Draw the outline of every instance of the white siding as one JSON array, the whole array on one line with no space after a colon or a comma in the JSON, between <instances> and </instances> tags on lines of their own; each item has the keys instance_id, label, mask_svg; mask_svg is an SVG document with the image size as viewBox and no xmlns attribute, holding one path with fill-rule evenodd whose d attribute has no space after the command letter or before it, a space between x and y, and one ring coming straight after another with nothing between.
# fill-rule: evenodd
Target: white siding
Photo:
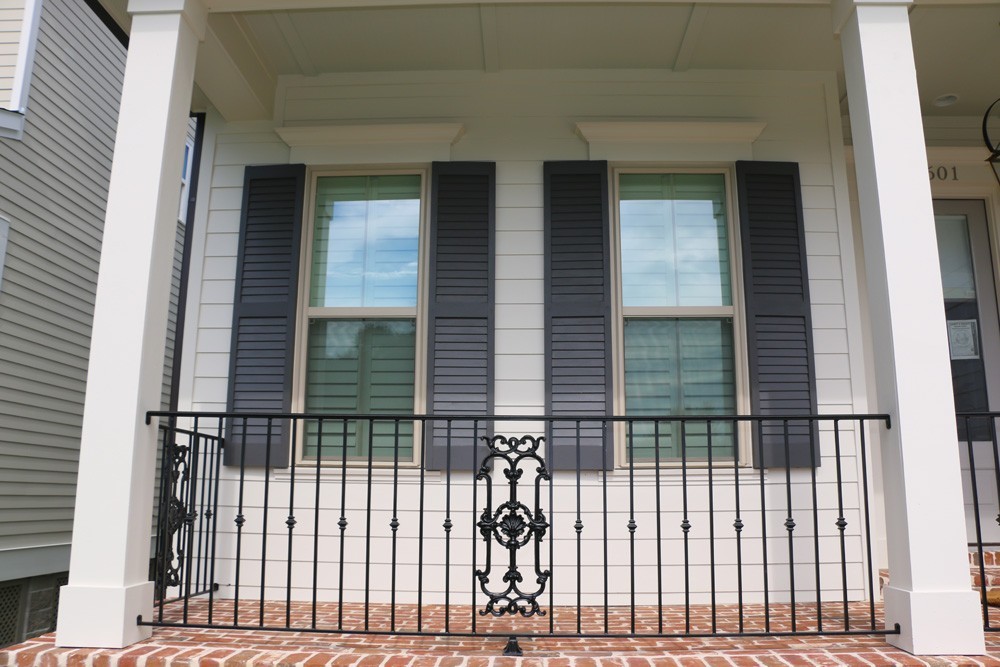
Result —
<instances>
[{"instance_id":1,"label":"white siding","mask_svg":"<svg viewBox=\"0 0 1000 667\"><path fill-rule=\"evenodd\" d=\"M0 109L11 109L11 94L13 89L24 13L24 0L0 0Z\"/></svg>"},{"instance_id":2,"label":"white siding","mask_svg":"<svg viewBox=\"0 0 1000 667\"><path fill-rule=\"evenodd\" d=\"M543 161L594 158L589 145L573 132L575 121L610 119L743 119L767 122L766 130L752 146L705 144L601 146L601 157L697 167L746 159L795 161L801 165L814 326L820 412L860 412L852 375L859 362L843 276L855 271L841 239L851 231L836 175L841 141L833 75L766 73L759 74L559 71L551 72L352 74L283 80L279 86L278 123L307 126L333 123L462 121L466 132L451 150L451 160L484 160L497 162L496 406L498 414L544 413L543 259ZM192 409L225 409L231 312L243 166L288 161L287 149L269 128L220 124L215 149L207 224L198 315L196 354ZM364 547L365 483L359 479L348 483L349 514L347 578L356 598L364 585L363 562L372 561L372 586L378 599L387 599L390 493L375 493L373 545ZM857 433L842 433L849 590L854 598L866 596ZM836 474L832 433L822 434L822 467L816 471L820 501L820 544L824 586L839 591L839 542L836 529ZM334 470L322 475L320 598L336 597L340 477ZM665 469L660 490L664 508L666 573L675 592L681 571L679 472ZM652 471L638 472L637 578L656 580L652 514L656 491ZM442 591L443 485L438 473L428 473L428 530L426 590ZM245 510L243 586L259 584L260 515L263 481L258 471L248 478ZM708 478L704 471L691 473L692 563L707 564ZM293 597L308 598L311 579L312 512L299 510L294 548ZM270 512L268 552L275 560L265 577L274 595L285 582L288 508L279 505ZM784 487L775 485L765 496L771 563L787 563ZM627 544L628 471L618 470L608 475L613 539ZM406 472L401 490L401 553L412 554L419 515L415 510L416 476ZM715 487L719 534L730 536L735 497L731 471L717 474ZM740 484L747 541L760 532L761 499L755 480L744 474ZM735 582L735 539L726 537L716 553L719 589L732 599ZM575 566L575 537L566 515L553 531L557 562ZM801 517L796 575L811 582L812 522ZM600 475L585 474L585 526L599 527ZM611 548L612 591L627 592L627 548ZM467 540L453 555L453 578L468 595L470 557ZM811 507L810 471L793 470L793 507ZM555 513L574 511L573 480L556 476ZM235 516L235 470L226 469L220 517ZM473 516L467 478L453 493L453 516ZM598 573L602 557L595 532L589 532L585 569ZM272 503L288 499L288 471L275 473L270 488ZM299 506L311 499L315 481L297 473ZM706 565L697 565L695 600L707 596ZM744 572L746 591L761 591L760 566ZM231 560L234 550L232 534L221 535L220 554ZM787 567L772 569L771 592L781 590ZM232 595L233 572L222 568L223 595ZM451 537L469 536L470 522L458 521ZM587 593L597 595L601 582L585 574ZM761 555L758 547L744 553L745 563L758 563ZM398 578L413 590L412 566ZM219 522L224 534L231 530L231 518ZM385 164L385 147L371 161ZM381 473L375 484L383 485L392 479ZM331 148L330 162L341 162ZM349 161L358 163L356 146Z\"/></svg>"},{"instance_id":3,"label":"white siding","mask_svg":"<svg viewBox=\"0 0 1000 667\"><path fill-rule=\"evenodd\" d=\"M0 580L33 574L22 570L24 548L58 547L63 561L68 555L91 322L104 212L125 56L124 50L81 0L44 2L23 141L0 141L0 211L11 223L0 303ZM51 570L66 569L67 561Z\"/></svg>"}]
</instances>

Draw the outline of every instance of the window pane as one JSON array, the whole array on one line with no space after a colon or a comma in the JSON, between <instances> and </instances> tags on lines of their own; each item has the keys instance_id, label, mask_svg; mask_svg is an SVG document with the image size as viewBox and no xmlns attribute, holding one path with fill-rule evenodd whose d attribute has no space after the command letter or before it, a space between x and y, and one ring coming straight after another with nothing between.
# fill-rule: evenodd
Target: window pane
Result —
<instances>
[{"instance_id":1,"label":"window pane","mask_svg":"<svg viewBox=\"0 0 1000 667\"><path fill-rule=\"evenodd\" d=\"M412 414L414 402L415 325L413 320L311 320L309 326L308 362L305 411L310 413ZM394 422L377 422L371 433L367 421L349 421L346 436L348 457L367 456L369 439L374 444L373 457L377 460L393 460L396 440ZM325 421L323 431L323 457L340 458L345 440L343 422ZM400 422L399 427L399 458L403 460L411 458L413 422ZM316 456L318 425L312 422L307 425L305 456Z\"/></svg>"},{"instance_id":2,"label":"window pane","mask_svg":"<svg viewBox=\"0 0 1000 667\"><path fill-rule=\"evenodd\" d=\"M387 175L379 176L324 177L317 180L316 211L313 244L310 305L316 307L415 307L417 297L418 249L421 177L417 175Z\"/></svg>"},{"instance_id":3,"label":"window pane","mask_svg":"<svg viewBox=\"0 0 1000 667\"><path fill-rule=\"evenodd\" d=\"M728 319L664 319L630 318L624 322L626 416L735 415L735 378L732 322ZM687 460L703 460L707 458L708 433L706 422L689 422L684 428ZM680 458L682 454L680 445L681 427L677 422L661 422L658 433L661 460ZM637 422L633 429L633 449L636 460L648 460L654 457L654 427L652 423ZM711 437L713 458L730 458L734 455L732 424L713 422Z\"/></svg>"},{"instance_id":4,"label":"window pane","mask_svg":"<svg viewBox=\"0 0 1000 667\"><path fill-rule=\"evenodd\" d=\"M948 328L950 355L956 410L962 412L986 411L989 406L986 371L980 348L979 307L968 217L964 215L936 215L935 219L946 317ZM959 439L989 440L990 436L988 420L972 420L958 419Z\"/></svg>"},{"instance_id":5,"label":"window pane","mask_svg":"<svg viewBox=\"0 0 1000 667\"><path fill-rule=\"evenodd\" d=\"M622 284L623 306L728 306L732 304L725 198L725 180L721 174L621 174L619 184Z\"/></svg>"},{"instance_id":6,"label":"window pane","mask_svg":"<svg viewBox=\"0 0 1000 667\"><path fill-rule=\"evenodd\" d=\"M963 215L939 215L935 217L940 266L945 299L976 299L976 294L974 272L971 251L967 217Z\"/></svg>"}]
</instances>

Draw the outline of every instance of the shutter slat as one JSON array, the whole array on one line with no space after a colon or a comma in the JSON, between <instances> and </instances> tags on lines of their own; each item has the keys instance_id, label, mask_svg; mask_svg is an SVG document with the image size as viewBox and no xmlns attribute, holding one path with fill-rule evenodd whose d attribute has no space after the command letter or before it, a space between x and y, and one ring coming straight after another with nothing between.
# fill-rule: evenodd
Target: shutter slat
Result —
<instances>
[{"instance_id":1,"label":"shutter slat","mask_svg":"<svg viewBox=\"0 0 1000 667\"><path fill-rule=\"evenodd\" d=\"M428 375L428 412L437 415L460 414L490 414L493 409L493 337L495 165L491 163L434 163L432 176L429 290ZM451 470L477 470L486 450L485 445L475 443L473 424L452 422L450 453L447 422L437 420L428 430L424 465L429 469L444 470L450 464ZM478 424L478 435L486 435L488 425L485 421Z\"/></svg>"},{"instance_id":2,"label":"shutter slat","mask_svg":"<svg viewBox=\"0 0 1000 667\"><path fill-rule=\"evenodd\" d=\"M798 166L792 163L737 162L737 170L743 250L752 412L756 414L815 414L817 410L807 269ZM765 423L763 442L754 443L754 465L768 467L809 467L820 463L819 444L815 429L802 422L789 422L787 448L783 423Z\"/></svg>"},{"instance_id":3,"label":"shutter slat","mask_svg":"<svg viewBox=\"0 0 1000 667\"><path fill-rule=\"evenodd\" d=\"M228 410L235 412L288 412L291 408L291 377L293 360L299 249L305 176L304 165L282 165L263 167L246 167L233 316L233 331ZM267 420L257 419L245 423L235 419L228 427L224 461L228 465L240 465L241 457L247 466L287 467L289 455L289 426L283 419L271 422L269 443Z\"/></svg>"},{"instance_id":4,"label":"shutter slat","mask_svg":"<svg viewBox=\"0 0 1000 667\"><path fill-rule=\"evenodd\" d=\"M602 428L601 420L612 414L611 361L611 309L608 175L606 162L551 162L545 164L545 276L546 376L546 413L553 415L593 415L596 421L581 423L579 448L581 468L587 470L611 469L613 462L612 430ZM555 424L549 433L548 462L550 469L575 469L577 456L576 427L571 424Z\"/></svg>"}]
</instances>

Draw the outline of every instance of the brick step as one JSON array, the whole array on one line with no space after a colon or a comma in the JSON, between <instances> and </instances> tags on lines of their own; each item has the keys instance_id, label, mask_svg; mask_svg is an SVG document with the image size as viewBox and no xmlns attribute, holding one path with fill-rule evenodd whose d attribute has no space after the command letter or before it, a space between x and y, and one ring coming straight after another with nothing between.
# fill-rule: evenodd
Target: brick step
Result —
<instances>
[{"instance_id":1,"label":"brick step","mask_svg":"<svg viewBox=\"0 0 1000 667\"><path fill-rule=\"evenodd\" d=\"M985 566L996 566L1000 567L1000 551L983 550L983 561ZM979 555L978 551L969 551L969 559L970 565L978 566L979 562Z\"/></svg>"}]
</instances>

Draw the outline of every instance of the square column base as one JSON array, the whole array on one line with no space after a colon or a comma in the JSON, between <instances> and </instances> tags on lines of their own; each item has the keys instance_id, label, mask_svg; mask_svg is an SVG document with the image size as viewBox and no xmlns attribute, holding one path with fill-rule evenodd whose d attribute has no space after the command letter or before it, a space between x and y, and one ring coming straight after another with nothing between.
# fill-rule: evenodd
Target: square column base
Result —
<instances>
[{"instance_id":1,"label":"square column base","mask_svg":"<svg viewBox=\"0 0 1000 667\"><path fill-rule=\"evenodd\" d=\"M152 637L152 627L137 625L137 617L141 615L144 620L153 620L154 582L145 582L140 584L124 587L63 586L60 591L56 640L56 645L62 647L121 648Z\"/></svg>"},{"instance_id":2,"label":"square column base","mask_svg":"<svg viewBox=\"0 0 1000 667\"><path fill-rule=\"evenodd\" d=\"M885 637L889 643L915 655L980 655L986 653L982 612L978 593L972 590L950 591L911 591L895 588L889 585L884 592L886 628L892 628L897 622L901 627L901 634Z\"/></svg>"}]
</instances>

